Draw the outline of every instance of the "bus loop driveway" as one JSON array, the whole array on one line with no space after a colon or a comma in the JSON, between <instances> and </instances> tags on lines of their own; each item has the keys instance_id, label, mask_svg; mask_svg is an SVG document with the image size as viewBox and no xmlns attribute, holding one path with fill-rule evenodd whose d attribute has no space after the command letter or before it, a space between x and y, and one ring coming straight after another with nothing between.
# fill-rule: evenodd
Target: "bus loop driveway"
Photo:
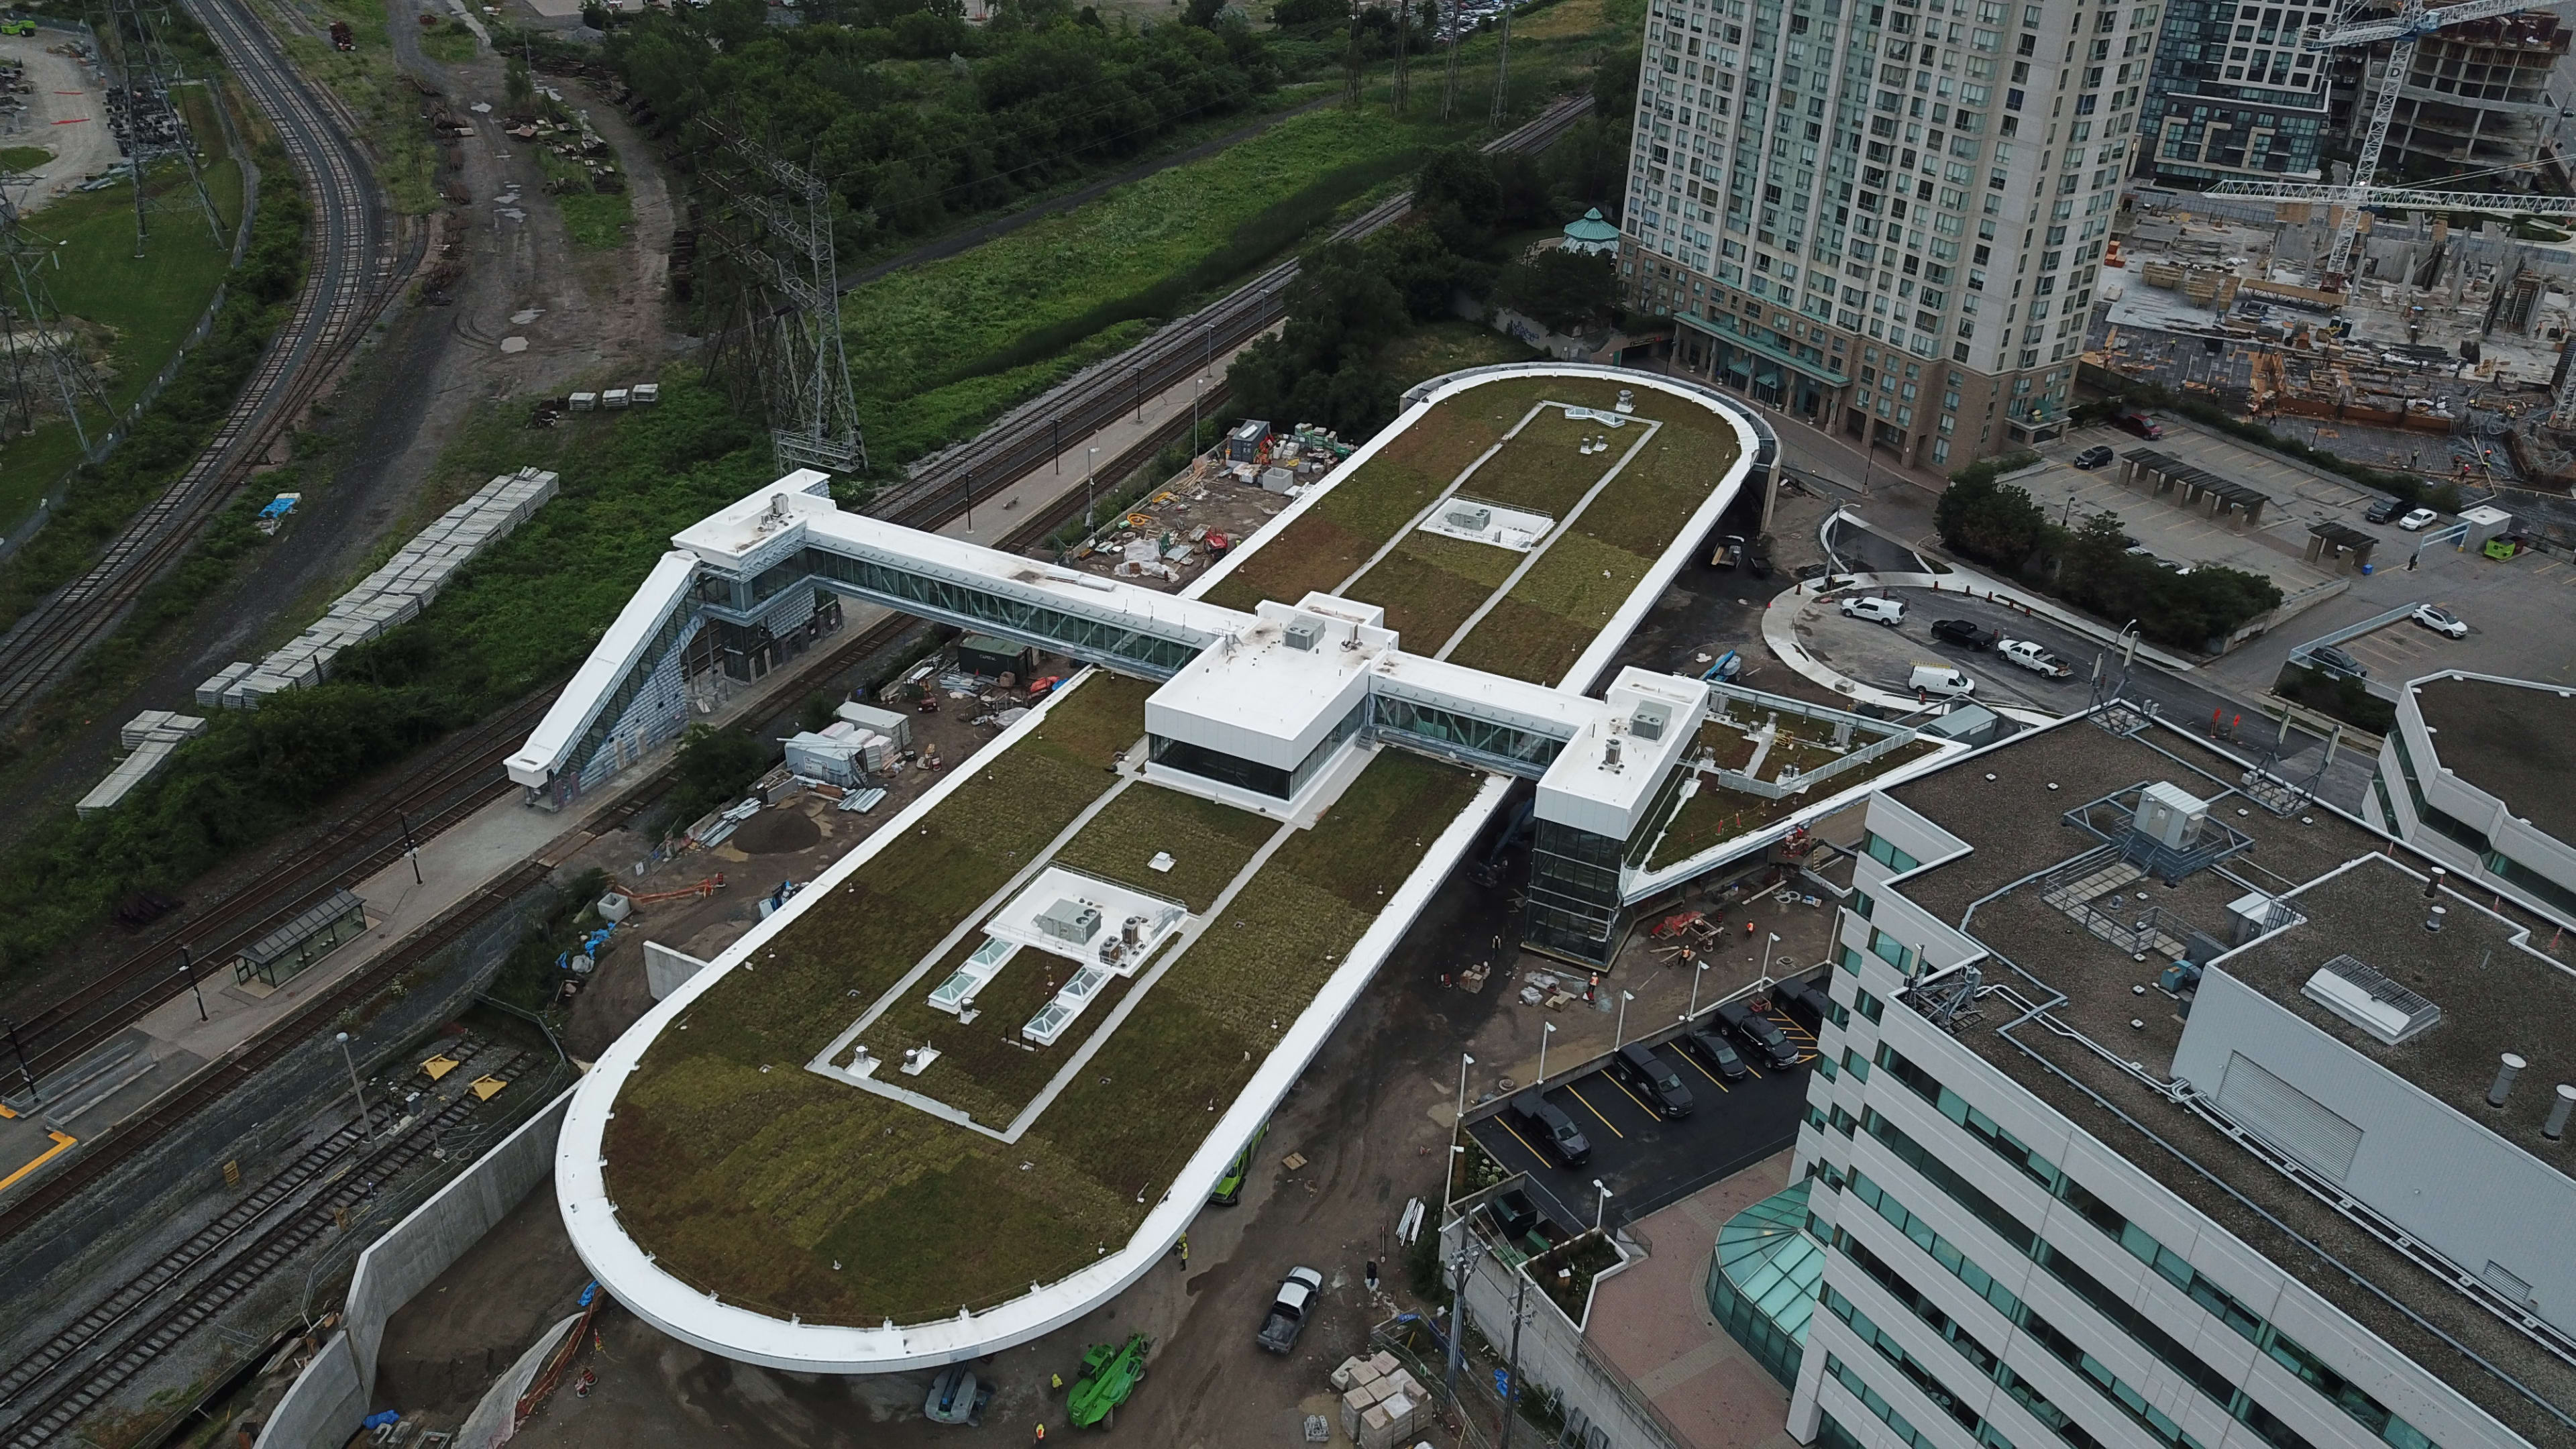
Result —
<instances>
[{"instance_id":1,"label":"bus loop driveway","mask_svg":"<svg viewBox=\"0 0 2576 1449\"><path fill-rule=\"evenodd\" d=\"M1813 1034L1775 1008L1771 1015L1803 1053L1799 1065L1783 1070L1755 1067L1753 1077L1722 1083L1695 1058L1656 1034L1654 1052L1678 1071L1694 1098L1694 1112L1678 1120L1662 1121L1624 1084L1601 1069L1607 1058L1598 1058L1552 1074L1540 1090L1575 1122L1591 1142L1591 1158L1581 1167L1565 1169L1511 1119L1505 1098L1470 1116L1466 1130L1506 1171L1526 1171L1544 1194L1539 1206L1569 1229L1589 1229L1596 1211L1595 1178L1613 1193L1606 1214L1613 1223L1641 1218L1790 1146L1806 1110L1806 1080L1814 1050Z\"/></svg>"}]
</instances>

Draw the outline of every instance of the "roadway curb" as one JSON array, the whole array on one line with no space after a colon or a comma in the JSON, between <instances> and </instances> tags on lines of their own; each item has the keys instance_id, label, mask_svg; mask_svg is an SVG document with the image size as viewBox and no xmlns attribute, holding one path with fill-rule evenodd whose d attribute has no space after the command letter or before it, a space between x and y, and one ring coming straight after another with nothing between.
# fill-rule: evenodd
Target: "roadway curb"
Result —
<instances>
[{"instance_id":1,"label":"roadway curb","mask_svg":"<svg viewBox=\"0 0 2576 1449\"><path fill-rule=\"evenodd\" d=\"M1855 703L1904 712L1923 710L1925 701L1848 678L1795 641L1794 619L1808 604L1829 592L1851 587L1919 587L1910 580L1932 578L1926 575L1889 575L1855 574L1806 581L1776 596L1765 609L1762 621L1763 644L1773 655L1803 677ZM2055 723L2060 717L2021 707L1974 701L2005 717L2034 727Z\"/></svg>"},{"instance_id":2,"label":"roadway curb","mask_svg":"<svg viewBox=\"0 0 2576 1449\"><path fill-rule=\"evenodd\" d=\"M2034 616L2041 617L2114 648L2128 648L2128 638L2058 604L1994 580L1971 569L1950 562L1948 575L1879 575L1880 586L1929 588L1936 592L1952 592L2009 605ZM2173 673L2198 674L2200 666L2140 640L2135 645L2137 653ZM1844 507L1827 520L1842 520L1921 557L1911 543L1873 525ZM1946 590L1941 579L1965 580L1969 586ZM1907 582L1914 577L1929 581L1921 584Z\"/></svg>"}]
</instances>

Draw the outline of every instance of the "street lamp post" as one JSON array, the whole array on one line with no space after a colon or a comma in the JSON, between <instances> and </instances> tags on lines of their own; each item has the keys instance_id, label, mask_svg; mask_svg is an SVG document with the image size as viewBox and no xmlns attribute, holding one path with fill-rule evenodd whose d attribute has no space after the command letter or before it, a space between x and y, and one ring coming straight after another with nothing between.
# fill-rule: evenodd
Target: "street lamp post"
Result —
<instances>
[{"instance_id":1,"label":"street lamp post","mask_svg":"<svg viewBox=\"0 0 2576 1449\"><path fill-rule=\"evenodd\" d=\"M1063 420L1060 414L1051 419L1051 473L1060 475L1061 438L1061 425Z\"/></svg>"},{"instance_id":2,"label":"street lamp post","mask_svg":"<svg viewBox=\"0 0 2576 1449\"><path fill-rule=\"evenodd\" d=\"M1207 378L1202 374L1194 379L1192 442L1191 447L1193 455L1199 451L1201 403Z\"/></svg>"},{"instance_id":3,"label":"street lamp post","mask_svg":"<svg viewBox=\"0 0 2576 1449\"><path fill-rule=\"evenodd\" d=\"M209 1019L199 984L193 973L193 964L189 949L183 944L180 949L182 970L183 975L187 980L200 1012L201 1023Z\"/></svg>"},{"instance_id":4,"label":"street lamp post","mask_svg":"<svg viewBox=\"0 0 2576 1449\"><path fill-rule=\"evenodd\" d=\"M1696 1003L1701 984L1701 979L1709 968L1705 961L1696 961L1694 965L1689 1009L1684 1018L1685 1023L1695 1019L1697 1012Z\"/></svg>"},{"instance_id":5,"label":"street lamp post","mask_svg":"<svg viewBox=\"0 0 2576 1449\"><path fill-rule=\"evenodd\" d=\"M366 1139L372 1141L373 1134L363 1097L363 1093L349 1045L350 1037L346 1031L337 1033L336 1039L343 1053L345 1064L348 1070L357 1107L359 1124Z\"/></svg>"},{"instance_id":6,"label":"street lamp post","mask_svg":"<svg viewBox=\"0 0 2576 1449\"><path fill-rule=\"evenodd\" d=\"M1598 1235L1603 1229L1606 1212L1606 1203L1614 1194L1601 1179L1594 1179L1592 1184L1596 1190L1596 1219L1593 1231Z\"/></svg>"},{"instance_id":7,"label":"street lamp post","mask_svg":"<svg viewBox=\"0 0 2576 1449\"><path fill-rule=\"evenodd\" d=\"M973 498L972 477L971 470L967 470L962 473L961 479L964 495L964 507L966 531L970 536L975 532L972 514Z\"/></svg>"},{"instance_id":8,"label":"street lamp post","mask_svg":"<svg viewBox=\"0 0 2576 1449\"><path fill-rule=\"evenodd\" d=\"M17 1030L17 1025L14 1020L0 1019L0 1028L4 1028L17 1059L22 1080L31 1102L41 1103L42 1099Z\"/></svg>"},{"instance_id":9,"label":"street lamp post","mask_svg":"<svg viewBox=\"0 0 2576 1449\"><path fill-rule=\"evenodd\" d=\"M1543 1023L1542 1041L1539 1062L1538 1083L1543 1084L1546 1077L1546 1060L1549 1040L1557 1029L1553 1022Z\"/></svg>"},{"instance_id":10,"label":"street lamp post","mask_svg":"<svg viewBox=\"0 0 2576 1449\"><path fill-rule=\"evenodd\" d=\"M397 812L403 837L405 853L414 870L416 887L424 883L419 862L419 849L408 821L407 812Z\"/></svg>"},{"instance_id":11,"label":"street lamp post","mask_svg":"<svg viewBox=\"0 0 2576 1449\"><path fill-rule=\"evenodd\" d=\"M1634 1000L1634 993L1624 989L1620 993L1621 997L1614 1034L1614 1053L1624 1042L1624 1018L1627 1004Z\"/></svg>"},{"instance_id":12,"label":"street lamp post","mask_svg":"<svg viewBox=\"0 0 2576 1449\"><path fill-rule=\"evenodd\" d=\"M1087 534L1092 525L1093 491L1096 478L1096 461L1099 448L1091 445L1087 450L1087 459L1085 483L1085 526Z\"/></svg>"},{"instance_id":13,"label":"street lamp post","mask_svg":"<svg viewBox=\"0 0 2576 1449\"><path fill-rule=\"evenodd\" d=\"M1782 938L1776 933L1769 933L1767 937L1766 952L1763 962L1759 963L1767 975L1771 963L1776 959L1776 948Z\"/></svg>"},{"instance_id":14,"label":"street lamp post","mask_svg":"<svg viewBox=\"0 0 2576 1449\"><path fill-rule=\"evenodd\" d=\"M1447 1215L1449 1205L1454 1198L1454 1182L1457 1158L1462 1154L1462 1148L1459 1140L1463 1125L1463 1116L1466 1104L1467 1069L1477 1060L1471 1056L1462 1052L1456 1110L1453 1116L1453 1130L1449 1168L1444 1185L1444 1219Z\"/></svg>"}]
</instances>

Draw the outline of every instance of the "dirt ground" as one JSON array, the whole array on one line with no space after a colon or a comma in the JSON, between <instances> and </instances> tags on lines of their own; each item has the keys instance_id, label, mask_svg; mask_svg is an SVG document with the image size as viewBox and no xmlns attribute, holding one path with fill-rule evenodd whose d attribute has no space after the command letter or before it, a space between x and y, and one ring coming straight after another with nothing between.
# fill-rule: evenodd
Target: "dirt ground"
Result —
<instances>
[{"instance_id":1,"label":"dirt ground","mask_svg":"<svg viewBox=\"0 0 2576 1449\"><path fill-rule=\"evenodd\" d=\"M32 170L37 179L16 202L22 211L31 213L73 186L120 163L117 145L107 121L101 84L92 68L59 52L69 44L64 32L41 29L31 36L0 37L0 56L24 62L24 79L31 89L24 109L10 112L0 122L0 142L41 146L55 153L53 161Z\"/></svg>"},{"instance_id":2,"label":"dirt ground","mask_svg":"<svg viewBox=\"0 0 2576 1449\"><path fill-rule=\"evenodd\" d=\"M1075 558L1075 566L1105 577L1119 577L1143 587L1175 592L1196 580L1223 556L1212 556L1203 541L1212 533L1238 544L1294 501L1290 495L1243 484L1202 458L1138 504L1121 527L1101 529L1093 553ZM1159 541L1167 537L1190 552L1174 565L1175 576L1167 579L1121 571L1124 548L1136 540Z\"/></svg>"}]
</instances>

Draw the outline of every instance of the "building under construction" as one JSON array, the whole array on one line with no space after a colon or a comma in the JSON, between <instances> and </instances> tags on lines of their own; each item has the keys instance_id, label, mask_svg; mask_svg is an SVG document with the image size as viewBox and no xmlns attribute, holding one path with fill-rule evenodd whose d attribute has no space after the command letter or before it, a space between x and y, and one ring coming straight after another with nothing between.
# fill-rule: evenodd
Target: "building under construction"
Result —
<instances>
[{"instance_id":1,"label":"building under construction","mask_svg":"<svg viewBox=\"0 0 2576 1449\"><path fill-rule=\"evenodd\" d=\"M2564 194L2571 188L2561 154L2566 111L2576 98L2576 68L2570 65L2571 27L2553 11L2535 10L2445 27L2418 42L2386 136L2380 175L2385 179L2431 182L2469 172L2494 172L2479 180L2479 189ZM2367 67L2348 61L2337 73L2354 84L2337 88L2334 107L2337 132L2349 140L2365 125L2385 81L2384 47L2374 47ZM2346 52L2357 61L2363 51Z\"/></svg>"}]
</instances>

